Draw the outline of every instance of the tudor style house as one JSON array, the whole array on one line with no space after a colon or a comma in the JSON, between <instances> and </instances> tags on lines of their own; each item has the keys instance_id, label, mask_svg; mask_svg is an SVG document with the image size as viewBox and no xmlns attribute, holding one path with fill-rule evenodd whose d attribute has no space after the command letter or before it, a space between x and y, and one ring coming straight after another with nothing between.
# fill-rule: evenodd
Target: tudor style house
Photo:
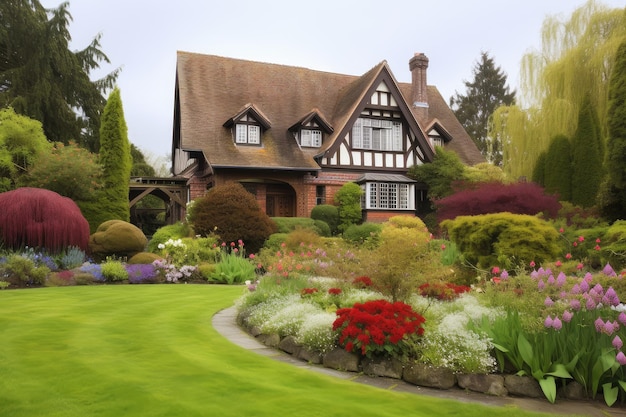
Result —
<instances>
[{"instance_id":1,"label":"tudor style house","mask_svg":"<svg viewBox=\"0 0 626 417\"><path fill-rule=\"evenodd\" d=\"M177 58L172 156L172 168L174 176L187 178L191 200L217 185L238 180L253 195L266 213L271 217L309 216L313 207L319 204L332 204L335 192L345 183L351 181L360 185L364 191L362 203L364 221L380 222L399 214L419 215L419 205L425 201L425 186L405 176L410 166L432 162L435 146L443 146L457 153L465 164L472 165L485 160L436 88L427 84L428 57L418 53L409 60L412 83L398 83L385 60L360 76L331 73L302 68L184 52L179 52Z\"/></svg>"}]
</instances>

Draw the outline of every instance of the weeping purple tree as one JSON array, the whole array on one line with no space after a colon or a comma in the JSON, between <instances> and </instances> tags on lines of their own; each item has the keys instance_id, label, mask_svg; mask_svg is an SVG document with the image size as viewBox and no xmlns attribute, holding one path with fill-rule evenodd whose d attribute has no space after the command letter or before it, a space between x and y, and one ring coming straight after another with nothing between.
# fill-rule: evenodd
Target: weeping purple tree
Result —
<instances>
[{"instance_id":1,"label":"weeping purple tree","mask_svg":"<svg viewBox=\"0 0 626 417\"><path fill-rule=\"evenodd\" d=\"M44 249L50 253L58 253L71 246L87 251L89 238L89 224L74 201L55 192L44 189L24 187L11 191L0 193L0 239L5 249L21 249L27 246L34 248Z\"/></svg>"}]
</instances>

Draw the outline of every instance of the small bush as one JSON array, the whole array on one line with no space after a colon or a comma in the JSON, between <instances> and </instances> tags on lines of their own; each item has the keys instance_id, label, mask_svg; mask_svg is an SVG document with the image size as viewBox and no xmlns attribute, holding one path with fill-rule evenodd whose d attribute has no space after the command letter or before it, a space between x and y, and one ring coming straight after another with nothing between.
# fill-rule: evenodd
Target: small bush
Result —
<instances>
[{"instance_id":1,"label":"small bush","mask_svg":"<svg viewBox=\"0 0 626 417\"><path fill-rule=\"evenodd\" d=\"M180 222L172 225L167 225L160 228L154 233L148 245L147 251L152 252L156 252L159 244L163 244L170 239L174 240L192 236L193 232L188 224Z\"/></svg>"},{"instance_id":2,"label":"small bush","mask_svg":"<svg viewBox=\"0 0 626 417\"><path fill-rule=\"evenodd\" d=\"M152 264L130 264L125 266L128 276L128 280L129 284L150 284L159 282L159 274L156 267Z\"/></svg>"},{"instance_id":3,"label":"small bush","mask_svg":"<svg viewBox=\"0 0 626 417\"><path fill-rule=\"evenodd\" d=\"M230 284L241 284L248 280L254 280L256 277L256 267L247 259L233 253L226 254L223 254L220 261L216 264L214 273L209 276L209 281L217 283Z\"/></svg>"},{"instance_id":4,"label":"small bush","mask_svg":"<svg viewBox=\"0 0 626 417\"><path fill-rule=\"evenodd\" d=\"M383 227L381 224L367 222L359 225L354 224L347 227L342 236L344 240L353 244L364 245L371 248L377 246L378 238Z\"/></svg>"},{"instance_id":5,"label":"small bush","mask_svg":"<svg viewBox=\"0 0 626 417\"><path fill-rule=\"evenodd\" d=\"M131 223L120 220L110 220L101 224L97 229L95 233L90 236L89 241L89 245L91 253L96 260L100 261L112 256L117 257L131 257L137 253L145 251L147 243L147 239L143 232L137 227Z\"/></svg>"},{"instance_id":6,"label":"small bush","mask_svg":"<svg viewBox=\"0 0 626 417\"><path fill-rule=\"evenodd\" d=\"M606 256L607 260L616 270L626 268L626 220L618 220L609 227L603 239L602 246L602 253Z\"/></svg>"},{"instance_id":7,"label":"small bush","mask_svg":"<svg viewBox=\"0 0 626 417\"><path fill-rule=\"evenodd\" d=\"M80 272L90 275L94 281L100 282L104 282L105 278L103 274L101 264L85 263L79 269Z\"/></svg>"},{"instance_id":8,"label":"small bush","mask_svg":"<svg viewBox=\"0 0 626 417\"><path fill-rule=\"evenodd\" d=\"M330 227L325 221L321 220L315 220L314 223L314 227L317 232L320 236L326 237L330 237L332 234L331 228Z\"/></svg>"},{"instance_id":9,"label":"small bush","mask_svg":"<svg viewBox=\"0 0 626 417\"><path fill-rule=\"evenodd\" d=\"M148 252L140 252L129 258L127 262L129 264L152 264L155 260L164 259L160 255Z\"/></svg>"},{"instance_id":10,"label":"small bush","mask_svg":"<svg viewBox=\"0 0 626 417\"><path fill-rule=\"evenodd\" d=\"M50 268L44 265L37 266L33 260L17 254L12 254L7 257L6 262L0 264L0 276L4 281L8 282L12 285L20 287L27 286L38 286L44 284L46 277L50 272Z\"/></svg>"},{"instance_id":11,"label":"small bush","mask_svg":"<svg viewBox=\"0 0 626 417\"><path fill-rule=\"evenodd\" d=\"M319 220L323 221L328 225L330 229L331 235L336 235L338 232L338 228L340 220L339 215L339 211L337 206L325 204L315 206L312 210L310 217L315 220Z\"/></svg>"},{"instance_id":12,"label":"small bush","mask_svg":"<svg viewBox=\"0 0 626 417\"><path fill-rule=\"evenodd\" d=\"M349 182L341 187L336 193L334 197L335 202L338 204L338 210L340 222L338 226L338 229L343 232L351 225L362 223L361 197L363 191L357 183Z\"/></svg>"},{"instance_id":13,"label":"small bush","mask_svg":"<svg viewBox=\"0 0 626 417\"><path fill-rule=\"evenodd\" d=\"M108 259L103 263L101 265L101 270L104 277L106 281L111 282L119 282L124 281L128 279L129 275L125 267L121 261L112 259Z\"/></svg>"},{"instance_id":14,"label":"small bush","mask_svg":"<svg viewBox=\"0 0 626 417\"><path fill-rule=\"evenodd\" d=\"M77 267L81 265L85 262L86 257L85 252L81 249L77 247L72 246L67 248L64 253L61 257L60 262L60 267L67 269L72 269Z\"/></svg>"},{"instance_id":15,"label":"small bush","mask_svg":"<svg viewBox=\"0 0 626 417\"><path fill-rule=\"evenodd\" d=\"M320 236L316 234L316 233L309 229L296 229L288 234L284 242L286 249L296 251L301 250L302 247L318 246L321 240Z\"/></svg>"}]
</instances>

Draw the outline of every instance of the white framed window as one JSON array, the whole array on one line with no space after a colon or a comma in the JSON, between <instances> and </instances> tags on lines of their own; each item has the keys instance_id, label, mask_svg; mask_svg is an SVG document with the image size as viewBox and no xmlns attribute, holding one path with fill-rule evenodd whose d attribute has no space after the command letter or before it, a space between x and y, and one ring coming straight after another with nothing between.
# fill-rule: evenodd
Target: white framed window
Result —
<instances>
[{"instance_id":1,"label":"white framed window","mask_svg":"<svg viewBox=\"0 0 626 417\"><path fill-rule=\"evenodd\" d=\"M320 147L322 143L322 130L302 129L300 132L300 145L304 147Z\"/></svg>"},{"instance_id":2,"label":"white framed window","mask_svg":"<svg viewBox=\"0 0 626 417\"><path fill-rule=\"evenodd\" d=\"M352 129L352 147L356 149L364 149L386 151L402 151L402 124L397 121L377 119L362 118L358 118L355 122Z\"/></svg>"},{"instance_id":3,"label":"white framed window","mask_svg":"<svg viewBox=\"0 0 626 417\"><path fill-rule=\"evenodd\" d=\"M371 182L361 186L365 191L362 203L366 209L382 209L405 210L414 210L414 198L410 198L414 193L414 187L412 184L400 183L393 183Z\"/></svg>"},{"instance_id":4,"label":"white framed window","mask_svg":"<svg viewBox=\"0 0 626 417\"><path fill-rule=\"evenodd\" d=\"M249 124L245 124L241 123L236 125L235 138L235 142L238 144L260 144L260 126L256 125Z\"/></svg>"}]
</instances>

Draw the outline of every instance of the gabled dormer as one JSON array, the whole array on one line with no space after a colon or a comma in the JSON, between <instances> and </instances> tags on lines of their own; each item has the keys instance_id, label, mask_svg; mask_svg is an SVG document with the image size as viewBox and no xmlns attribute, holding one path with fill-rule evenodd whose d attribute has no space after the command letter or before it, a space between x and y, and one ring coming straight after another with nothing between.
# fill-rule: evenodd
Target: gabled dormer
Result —
<instances>
[{"instance_id":1,"label":"gabled dormer","mask_svg":"<svg viewBox=\"0 0 626 417\"><path fill-rule=\"evenodd\" d=\"M236 145L252 145L257 146L262 145L261 139L263 134L270 129L271 124L268 118L258 109L252 104L247 104L236 114L227 120L222 126L231 129L233 140Z\"/></svg>"},{"instance_id":2,"label":"gabled dormer","mask_svg":"<svg viewBox=\"0 0 626 417\"><path fill-rule=\"evenodd\" d=\"M438 146L444 146L452 140L452 136L443 126L436 118L425 129L429 138L431 146L434 150Z\"/></svg>"},{"instance_id":3,"label":"gabled dormer","mask_svg":"<svg viewBox=\"0 0 626 417\"><path fill-rule=\"evenodd\" d=\"M317 109L314 109L289 128L289 130L294 136L297 142L301 148L320 148L324 142L324 138L334 131L332 127Z\"/></svg>"}]
</instances>

